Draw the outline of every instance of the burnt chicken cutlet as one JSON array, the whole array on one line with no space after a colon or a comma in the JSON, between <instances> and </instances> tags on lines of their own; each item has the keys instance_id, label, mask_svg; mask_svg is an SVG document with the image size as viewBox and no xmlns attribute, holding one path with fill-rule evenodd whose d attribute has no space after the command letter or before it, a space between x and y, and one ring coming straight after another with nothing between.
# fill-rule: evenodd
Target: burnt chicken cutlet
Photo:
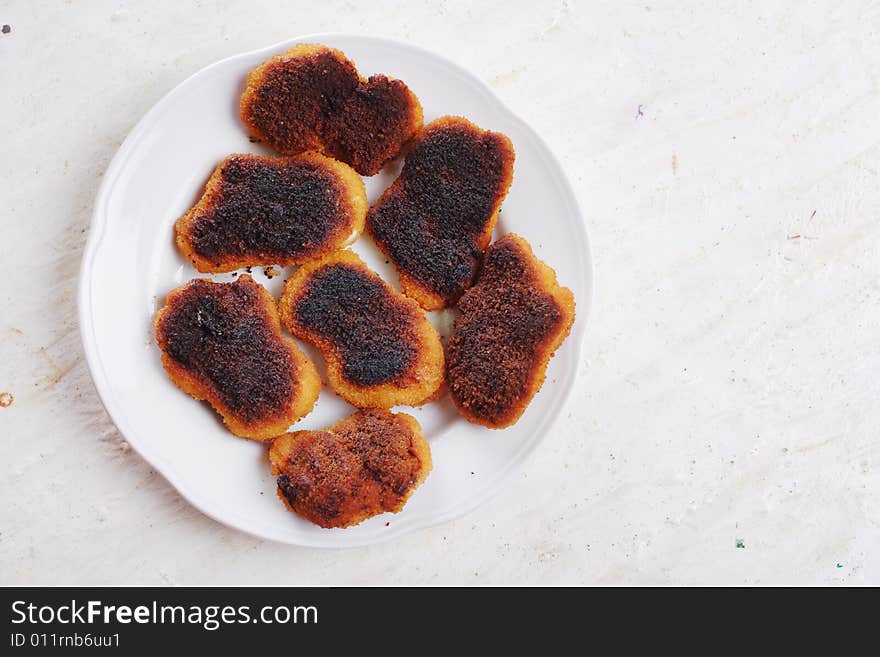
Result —
<instances>
[{"instance_id":1,"label":"burnt chicken cutlet","mask_svg":"<svg viewBox=\"0 0 880 657\"><path fill-rule=\"evenodd\" d=\"M428 310L439 309L454 303L473 282L484 250L489 244L501 204L511 184L513 173L514 151L510 140L502 134L482 130L465 119L458 117L443 117L426 126L406 158L401 174L370 210L367 217L367 228L377 244L394 263L400 275L402 291Z\"/></svg>"},{"instance_id":2,"label":"burnt chicken cutlet","mask_svg":"<svg viewBox=\"0 0 880 657\"><path fill-rule=\"evenodd\" d=\"M416 96L402 81L377 74L363 80L353 64L340 50L312 44L301 44L266 61L249 74L240 106L241 117L253 138L265 142L278 152L291 155L314 149L349 164L361 175L374 175L388 161L397 156L401 149L421 128L423 119L421 106Z\"/></svg>"},{"instance_id":3,"label":"burnt chicken cutlet","mask_svg":"<svg viewBox=\"0 0 880 657\"><path fill-rule=\"evenodd\" d=\"M509 234L488 247L477 282L462 297L459 304L460 314L455 323L447 347L447 381L452 398L460 413L469 421L492 428L503 428L516 423L543 383L548 362L569 333L575 317L575 306L572 291L558 285L555 272L535 257L528 242L517 235Z\"/></svg>"},{"instance_id":4,"label":"burnt chicken cutlet","mask_svg":"<svg viewBox=\"0 0 880 657\"><path fill-rule=\"evenodd\" d=\"M291 158L277 158L243 154L231 155L218 165L208 181L203 196L175 225L177 246L199 272L224 272L247 266L288 265L300 263L344 247L362 232L367 208L365 189L362 179L347 165L315 153L307 153Z\"/></svg>"},{"instance_id":5,"label":"burnt chicken cutlet","mask_svg":"<svg viewBox=\"0 0 880 657\"><path fill-rule=\"evenodd\" d=\"M415 489L424 481L432 467L430 449L416 420L405 413L394 414L384 410L371 409L358 412L325 430L291 432L278 437L271 446L269 457L273 472L277 479L278 495L289 509L321 527L347 527L384 512L399 512Z\"/></svg>"},{"instance_id":6,"label":"burnt chicken cutlet","mask_svg":"<svg viewBox=\"0 0 880 657\"><path fill-rule=\"evenodd\" d=\"M396 405L419 405L431 400L437 395L444 378L444 355L439 336L418 304L402 295L378 276L353 251L343 250L302 266L287 281L278 307L283 324L293 335L316 346L325 358L329 383L342 398L359 408L389 408Z\"/></svg>"},{"instance_id":7,"label":"burnt chicken cutlet","mask_svg":"<svg viewBox=\"0 0 880 657\"><path fill-rule=\"evenodd\" d=\"M171 292L165 305L156 316L155 329L164 367L173 381L184 391L198 400L207 400L222 417L230 431L238 436L265 441L285 431L297 420L310 412L317 398L322 383L314 366L291 338L283 337L274 298L247 274L232 283L217 283L197 278Z\"/></svg>"}]
</instances>

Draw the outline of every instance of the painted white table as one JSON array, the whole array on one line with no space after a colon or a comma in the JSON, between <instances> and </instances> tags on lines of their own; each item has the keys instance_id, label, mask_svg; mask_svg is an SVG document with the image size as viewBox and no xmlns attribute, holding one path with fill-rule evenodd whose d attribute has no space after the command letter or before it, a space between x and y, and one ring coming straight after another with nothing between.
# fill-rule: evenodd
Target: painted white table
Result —
<instances>
[{"instance_id":1,"label":"painted white table","mask_svg":"<svg viewBox=\"0 0 880 657\"><path fill-rule=\"evenodd\" d=\"M0 18L12 31L0 34L0 229L0 389L15 397L0 413L0 583L275 583L296 584L435 583L880 583L880 225L880 8L871 3L814 2L794 12L783 3L732 3L711 11L700 3L614 3L444 2L425 9L406 2L278 2L36 3L4 2ZM127 132L152 104L184 77L217 59L303 33L333 29L402 38L446 54L486 80L511 107L545 136L571 174L588 218L596 262L596 297L578 384L567 410L540 450L490 503L462 519L373 548L344 551L305 550L261 541L221 526L196 512L124 443L97 399L82 357L76 321L75 292L80 257L100 176Z\"/></svg>"}]
</instances>

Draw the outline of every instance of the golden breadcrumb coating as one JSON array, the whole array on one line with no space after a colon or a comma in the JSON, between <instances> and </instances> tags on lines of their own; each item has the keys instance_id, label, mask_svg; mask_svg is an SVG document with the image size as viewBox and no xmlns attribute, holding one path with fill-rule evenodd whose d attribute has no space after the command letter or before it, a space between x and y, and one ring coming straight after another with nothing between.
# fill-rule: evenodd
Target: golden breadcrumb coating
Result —
<instances>
[{"instance_id":1,"label":"golden breadcrumb coating","mask_svg":"<svg viewBox=\"0 0 880 657\"><path fill-rule=\"evenodd\" d=\"M176 243L183 254L199 272L225 272L248 266L287 265L298 264L341 248L355 240L363 230L367 204L364 182L349 166L316 153L305 153L296 157L282 158L240 154L231 155L218 165L207 182L204 193L195 206L178 220L175 227Z\"/></svg>"},{"instance_id":2,"label":"golden breadcrumb coating","mask_svg":"<svg viewBox=\"0 0 880 657\"><path fill-rule=\"evenodd\" d=\"M249 74L240 105L241 117L253 138L267 143L280 153L295 154L309 150L316 150L349 164L362 175L374 175L387 162L397 156L403 147L422 128L422 108L415 94L401 81L375 74L368 79L361 78L354 65L341 51L316 44L301 44L280 55L270 58Z\"/></svg>"},{"instance_id":3,"label":"golden breadcrumb coating","mask_svg":"<svg viewBox=\"0 0 880 657\"><path fill-rule=\"evenodd\" d=\"M342 250L302 266L287 281L278 307L283 325L297 337L316 346L325 358L330 386L346 401L361 408L388 408L398 405L419 405L435 398L444 380L444 355L439 336L418 304L399 293L376 274L352 251Z\"/></svg>"},{"instance_id":4,"label":"golden breadcrumb coating","mask_svg":"<svg viewBox=\"0 0 880 657\"><path fill-rule=\"evenodd\" d=\"M370 210L367 217L367 229L379 247L395 265L399 273L402 291L428 310L438 309L454 304L475 278L483 252L489 243L500 208L513 179L514 150L510 140L503 134L483 130L461 117L447 116L429 123L418 136L407 156L401 173Z\"/></svg>"},{"instance_id":5,"label":"golden breadcrumb coating","mask_svg":"<svg viewBox=\"0 0 880 657\"><path fill-rule=\"evenodd\" d=\"M430 449L415 418L403 413L394 414L385 410L371 409L358 412L325 430L291 432L278 437L272 444L269 456L273 473L277 478L279 497L291 511L322 527L347 527L384 512L399 512L415 489L425 480L432 466Z\"/></svg>"},{"instance_id":6,"label":"golden breadcrumb coating","mask_svg":"<svg viewBox=\"0 0 880 657\"><path fill-rule=\"evenodd\" d=\"M502 428L515 424L542 385L549 360L568 335L575 317L575 305L572 291L558 284L555 272L535 257L528 242L517 235L509 234L491 245L486 252L483 266L475 285L464 294L459 303L460 312L447 345L447 380L452 399L461 414L469 421L492 428Z\"/></svg>"},{"instance_id":7,"label":"golden breadcrumb coating","mask_svg":"<svg viewBox=\"0 0 880 657\"><path fill-rule=\"evenodd\" d=\"M207 400L220 415L231 432L238 436L258 440L274 438L311 411L318 396L321 384L317 370L292 339L283 336L275 302L271 295L247 274L232 283L216 283L202 279L195 279L169 293L166 304L157 314L155 321L156 338L162 353L162 363L174 383L197 400Z\"/></svg>"}]
</instances>

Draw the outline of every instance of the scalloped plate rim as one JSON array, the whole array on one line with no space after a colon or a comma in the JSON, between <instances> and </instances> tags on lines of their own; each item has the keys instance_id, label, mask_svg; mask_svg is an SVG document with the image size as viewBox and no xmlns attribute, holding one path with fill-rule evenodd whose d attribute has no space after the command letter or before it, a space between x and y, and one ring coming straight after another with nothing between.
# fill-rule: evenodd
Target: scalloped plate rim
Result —
<instances>
[{"instance_id":1,"label":"scalloped plate rim","mask_svg":"<svg viewBox=\"0 0 880 657\"><path fill-rule=\"evenodd\" d=\"M559 417L545 417L533 439L523 444L504 469L485 485L480 493L433 517L397 526L378 536L341 540L339 533L327 533L318 540L314 537L292 540L289 536L255 531L241 519L217 512L204 499L204 495L190 490L172 464L164 457L151 451L149 440L132 439L137 433L115 401L112 386L105 373L95 338L92 314L92 266L101 246L109 218L106 209L106 203L114 184L138 142L145 136L177 94L209 71L240 58L271 55L307 40L319 41L338 38L372 41L414 51L437 60L474 83L484 96L537 143L564 189L568 204L581 221L581 230L572 232L584 257L586 281L583 295L578 300L577 316L568 340L572 341L575 361L579 363L582 344L593 298L592 256L584 218L574 191L560 163L542 137L508 108L500 98L480 79L453 61L432 51L394 39L337 32L308 33L270 45L226 57L200 69L176 85L149 109L129 133L115 154L104 175L97 194L89 234L82 258L77 295L80 333L87 364L100 399L112 421L132 448L149 463L196 509L219 523L259 538L302 547L346 549L386 542L415 531L440 524L469 513L493 497L513 473L521 468ZM577 366L555 385L564 388L557 395L557 408L562 409L570 398Z\"/></svg>"}]
</instances>

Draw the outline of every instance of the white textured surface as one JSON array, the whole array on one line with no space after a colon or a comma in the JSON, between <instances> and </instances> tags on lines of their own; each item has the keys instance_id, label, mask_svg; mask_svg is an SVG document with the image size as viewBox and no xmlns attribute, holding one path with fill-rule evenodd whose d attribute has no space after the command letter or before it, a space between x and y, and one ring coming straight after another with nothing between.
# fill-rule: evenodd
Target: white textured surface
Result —
<instances>
[{"instance_id":1,"label":"white textured surface","mask_svg":"<svg viewBox=\"0 0 880 657\"><path fill-rule=\"evenodd\" d=\"M0 256L0 389L16 397L0 414L0 583L880 583L880 331L880 178L880 8L871 3L759 3L706 4L600 3L440 3L418 10L413 3L272 2L3 3L0 20L13 28L0 36ZM577 390L551 436L494 500L463 519L372 548L342 551L307 550L263 542L219 525L195 512L125 444L101 408L83 362L75 318L74 291L81 252L99 179L128 130L154 102L188 74L222 57L303 33L333 29L402 38L446 54L481 77L549 142L566 166L588 217L595 258L596 296Z\"/></svg>"}]
</instances>

